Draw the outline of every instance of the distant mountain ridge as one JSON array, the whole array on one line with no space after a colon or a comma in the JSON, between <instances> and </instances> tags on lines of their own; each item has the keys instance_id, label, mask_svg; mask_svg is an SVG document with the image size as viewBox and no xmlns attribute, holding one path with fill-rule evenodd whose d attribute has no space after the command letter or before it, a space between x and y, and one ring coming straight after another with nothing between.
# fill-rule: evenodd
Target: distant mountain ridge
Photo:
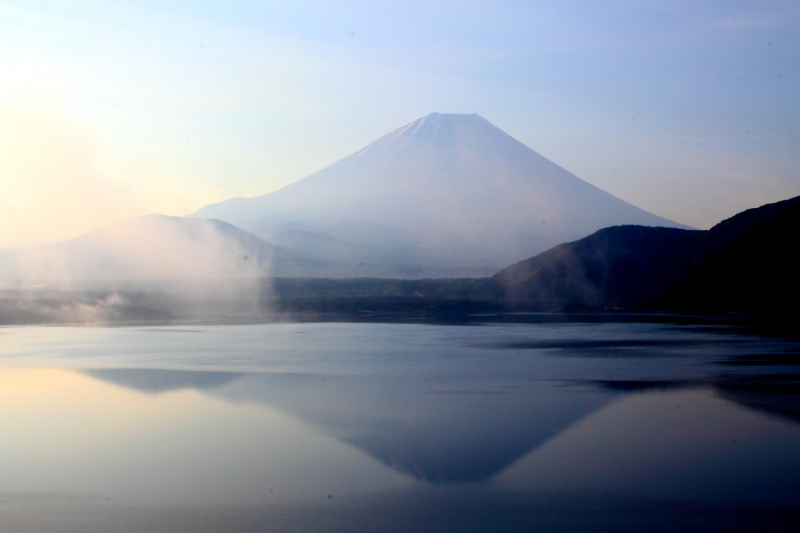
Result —
<instances>
[{"instance_id":1,"label":"distant mountain ridge","mask_svg":"<svg viewBox=\"0 0 800 533\"><path fill-rule=\"evenodd\" d=\"M607 226L630 224L687 228L686 226L652 215L613 196L584 181L520 143L478 115L441 114L433 113L398 129L324 169L272 193L252 198L237 198L203 207L188 217L212 218L226 221L269 239L277 227L291 227L329 235L347 243L384 247L370 254L378 261L392 263L391 255L402 255L418 267L418 277L446 275L446 268L480 275L545 250L557 244L579 238Z\"/></svg>"},{"instance_id":2,"label":"distant mountain ridge","mask_svg":"<svg viewBox=\"0 0 800 533\"><path fill-rule=\"evenodd\" d=\"M7 250L2 274L5 278L51 282L90 280L206 279L266 275L274 262L286 261L286 253L273 245L228 223L215 220L193 220L154 214L127 220L54 245Z\"/></svg>"},{"instance_id":3,"label":"distant mountain ridge","mask_svg":"<svg viewBox=\"0 0 800 533\"><path fill-rule=\"evenodd\" d=\"M269 260L268 273L275 272L275 264L296 274L310 261L220 221L176 219L172 217L144 217L61 244L60 249L74 252L95 272L111 263L97 260L114 256L115 246L122 247L116 261L133 249L129 238L151 222L147 236L157 229L181 228L180 241L207 243L208 231L219 245L212 257L228 257L227 272L247 279L242 283L226 283L224 276L211 279L210 287L219 287L212 299L191 292L192 284L178 284L173 281L117 285L91 285L91 290L77 288L45 290L35 284L27 294L11 285L0 293L0 322L13 324L76 321L177 320L219 320L233 312L250 320L267 317L272 313L346 317L405 316L501 316L508 311L593 311L614 309L700 313L745 313L764 327L797 333L800 257L795 251L800 231L800 197L743 212L705 231L639 226L611 226L579 240L563 244L505 268L490 277L439 279L355 278L343 279L300 277L258 278L265 270L246 270ZM283 237L293 246L338 244L317 235L291 232ZM209 247L191 252L189 265L195 265ZM157 276L136 279L191 279L166 276L163 264ZM7 262L15 253L9 250L0 260ZM137 231L120 231L128 225ZM59 245L44 251L59 251Z\"/></svg>"}]
</instances>

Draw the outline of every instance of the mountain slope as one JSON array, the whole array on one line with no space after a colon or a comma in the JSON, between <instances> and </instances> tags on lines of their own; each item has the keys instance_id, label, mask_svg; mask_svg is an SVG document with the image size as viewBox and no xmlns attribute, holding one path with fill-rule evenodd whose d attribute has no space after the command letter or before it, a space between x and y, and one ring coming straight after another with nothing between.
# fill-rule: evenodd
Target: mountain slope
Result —
<instances>
[{"instance_id":1,"label":"mountain slope","mask_svg":"<svg viewBox=\"0 0 800 533\"><path fill-rule=\"evenodd\" d=\"M744 211L714 226L673 259L669 266L671 287L659 301L661 305L675 309L697 311L735 311L762 314L777 314L791 311L794 315L800 298L800 254L797 249L800 238L800 196L791 199Z\"/></svg>"},{"instance_id":2,"label":"mountain slope","mask_svg":"<svg viewBox=\"0 0 800 533\"><path fill-rule=\"evenodd\" d=\"M800 255L796 250L800 237L800 197L741 212L704 232L664 228L625 226L606 228L578 241L564 244L504 269L491 278L496 295L515 301L526 301L551 307L580 306L594 307L617 303L634 304L641 308L696 312L742 312L761 316L796 315L795 307L800 299Z\"/></svg>"},{"instance_id":3,"label":"mountain slope","mask_svg":"<svg viewBox=\"0 0 800 533\"><path fill-rule=\"evenodd\" d=\"M408 254L421 264L498 268L544 250L559 243L578 238L608 226L624 224L685 227L643 211L587 183L528 148L477 115L445 115L434 113L392 132L359 151L318 172L270 194L248 199L238 198L204 207L189 216L221 219L262 235L278 225L298 224L302 229L327 233L342 240L353 243L414 245Z\"/></svg>"},{"instance_id":4,"label":"mountain slope","mask_svg":"<svg viewBox=\"0 0 800 533\"><path fill-rule=\"evenodd\" d=\"M504 296L512 300L531 300L547 305L562 306L566 305L597 306L610 303L656 297L662 290L663 268L669 261L701 236L703 232L670 228L635 226L617 226L603 229L578 241L563 244L500 271L492 279Z\"/></svg>"}]
</instances>

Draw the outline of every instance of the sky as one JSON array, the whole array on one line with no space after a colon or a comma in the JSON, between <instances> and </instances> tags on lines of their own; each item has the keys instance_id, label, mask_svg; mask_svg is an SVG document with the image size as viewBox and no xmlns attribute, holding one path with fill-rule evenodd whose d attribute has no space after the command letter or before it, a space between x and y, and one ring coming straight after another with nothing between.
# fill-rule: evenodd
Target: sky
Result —
<instances>
[{"instance_id":1,"label":"sky","mask_svg":"<svg viewBox=\"0 0 800 533\"><path fill-rule=\"evenodd\" d=\"M590 183L655 214L704 229L744 209L800 195L800 5L797 1L676 0L544 1L262 2L245 0L189 1L0 0L0 248L63 240L146 212L183 216L210 202L269 193L341 159L389 132L431 112L478 113L515 138Z\"/></svg>"}]
</instances>

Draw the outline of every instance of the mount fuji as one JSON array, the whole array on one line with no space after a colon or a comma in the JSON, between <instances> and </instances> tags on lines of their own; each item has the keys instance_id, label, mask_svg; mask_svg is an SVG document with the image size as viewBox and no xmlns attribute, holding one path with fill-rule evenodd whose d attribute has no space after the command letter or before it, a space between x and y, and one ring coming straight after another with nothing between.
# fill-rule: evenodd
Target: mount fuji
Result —
<instances>
[{"instance_id":1,"label":"mount fuji","mask_svg":"<svg viewBox=\"0 0 800 533\"><path fill-rule=\"evenodd\" d=\"M433 113L398 129L328 167L272 193L252 198L237 198L205 206L187 217L221 219L279 245L337 268L317 273L322 276L352 276L377 275L403 277L488 275L513 262L535 255L557 244L580 238L604 227L627 224L683 228L687 226L653 215L593 186L525 146L478 115Z\"/></svg>"}]
</instances>

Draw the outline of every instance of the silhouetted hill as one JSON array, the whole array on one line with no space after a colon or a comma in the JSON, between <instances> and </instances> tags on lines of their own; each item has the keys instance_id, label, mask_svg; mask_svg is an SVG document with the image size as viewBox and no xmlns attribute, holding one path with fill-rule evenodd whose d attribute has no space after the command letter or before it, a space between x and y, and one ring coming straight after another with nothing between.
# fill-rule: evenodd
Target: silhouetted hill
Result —
<instances>
[{"instance_id":1,"label":"silhouetted hill","mask_svg":"<svg viewBox=\"0 0 800 533\"><path fill-rule=\"evenodd\" d=\"M492 277L501 295L510 300L533 300L547 305L559 307L574 305L592 307L606 305L610 303L651 298L658 295L662 287L660 283L662 267L701 235L702 231L657 227L629 226L606 227L581 240L563 244L502 270Z\"/></svg>"},{"instance_id":2,"label":"silhouetted hill","mask_svg":"<svg viewBox=\"0 0 800 533\"><path fill-rule=\"evenodd\" d=\"M800 196L791 199L744 211L718 224L706 232L673 259L668 267L669 290L658 300L658 305L676 310L709 312L719 311L770 314L786 312L797 308L800 297L800 255L797 248L800 241Z\"/></svg>"},{"instance_id":3,"label":"silhouetted hill","mask_svg":"<svg viewBox=\"0 0 800 533\"><path fill-rule=\"evenodd\" d=\"M774 316L788 313L796 315L795 307L800 299L800 255L796 250L800 235L800 197L741 212L704 232L639 226L620 226L603 229L583 239L561 245L504 269L491 278L507 301L523 301L553 309L581 307L593 308L622 305L639 309L693 312L739 312L762 316Z\"/></svg>"}]
</instances>

